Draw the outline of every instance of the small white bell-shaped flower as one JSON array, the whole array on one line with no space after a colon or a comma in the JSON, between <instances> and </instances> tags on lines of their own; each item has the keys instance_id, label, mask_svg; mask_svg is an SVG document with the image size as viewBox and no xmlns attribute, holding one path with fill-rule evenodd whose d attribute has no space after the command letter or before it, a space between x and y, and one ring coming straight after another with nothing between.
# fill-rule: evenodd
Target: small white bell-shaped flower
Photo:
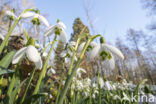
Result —
<instances>
[{"instance_id":1,"label":"small white bell-shaped flower","mask_svg":"<svg viewBox=\"0 0 156 104\"><path fill-rule=\"evenodd\" d=\"M86 73L86 70L82 68L78 68L76 73L79 78L81 78L82 71L84 73Z\"/></svg>"},{"instance_id":2,"label":"small white bell-shaped flower","mask_svg":"<svg viewBox=\"0 0 156 104\"><path fill-rule=\"evenodd\" d=\"M56 71L51 67L47 72L48 75L55 74L56 74Z\"/></svg>"},{"instance_id":3,"label":"small white bell-shaped flower","mask_svg":"<svg viewBox=\"0 0 156 104\"><path fill-rule=\"evenodd\" d=\"M31 61L34 62L37 68L40 69L42 68L42 61L40 55L35 47L31 45L27 46L29 47L24 47L17 51L15 55L13 57L12 64L16 64L21 60L26 57Z\"/></svg>"},{"instance_id":4,"label":"small white bell-shaped flower","mask_svg":"<svg viewBox=\"0 0 156 104\"><path fill-rule=\"evenodd\" d=\"M21 17L22 18L31 18L29 17L37 18L45 24L45 26L49 27L50 26L49 23L45 17L39 14L32 12L28 11L28 12L22 14Z\"/></svg>"},{"instance_id":5,"label":"small white bell-shaped flower","mask_svg":"<svg viewBox=\"0 0 156 104\"><path fill-rule=\"evenodd\" d=\"M55 33L55 29L57 28L61 29L59 36L59 40L63 42L63 43L67 43L67 36L65 31L66 27L64 23L62 22L58 22L57 24L50 26L47 30L44 35L47 36L51 35Z\"/></svg>"},{"instance_id":6,"label":"small white bell-shaped flower","mask_svg":"<svg viewBox=\"0 0 156 104\"><path fill-rule=\"evenodd\" d=\"M11 16L13 16L16 20L17 18L17 17L13 12L8 10L8 11L5 12L6 15Z\"/></svg>"}]
</instances>

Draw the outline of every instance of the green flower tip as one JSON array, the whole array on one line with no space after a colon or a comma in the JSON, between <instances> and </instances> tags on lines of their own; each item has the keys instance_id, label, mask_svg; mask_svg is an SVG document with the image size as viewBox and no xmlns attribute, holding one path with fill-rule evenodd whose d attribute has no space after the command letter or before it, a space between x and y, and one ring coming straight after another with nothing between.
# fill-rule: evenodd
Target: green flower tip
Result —
<instances>
[{"instance_id":1,"label":"green flower tip","mask_svg":"<svg viewBox=\"0 0 156 104\"><path fill-rule=\"evenodd\" d=\"M35 26L36 23L36 25L40 25L40 21L39 18L34 18L33 17L32 22Z\"/></svg>"},{"instance_id":2,"label":"green flower tip","mask_svg":"<svg viewBox=\"0 0 156 104\"><path fill-rule=\"evenodd\" d=\"M100 42L101 44L106 43L104 37L100 37Z\"/></svg>"},{"instance_id":3,"label":"green flower tip","mask_svg":"<svg viewBox=\"0 0 156 104\"><path fill-rule=\"evenodd\" d=\"M35 42L34 38L30 37L28 41L27 42L26 46L32 45L35 46Z\"/></svg>"},{"instance_id":4,"label":"green flower tip","mask_svg":"<svg viewBox=\"0 0 156 104\"><path fill-rule=\"evenodd\" d=\"M40 14L40 12L38 8L36 8L35 13Z\"/></svg>"},{"instance_id":5,"label":"green flower tip","mask_svg":"<svg viewBox=\"0 0 156 104\"><path fill-rule=\"evenodd\" d=\"M57 19L57 23L61 22L59 21L61 20Z\"/></svg>"}]
</instances>

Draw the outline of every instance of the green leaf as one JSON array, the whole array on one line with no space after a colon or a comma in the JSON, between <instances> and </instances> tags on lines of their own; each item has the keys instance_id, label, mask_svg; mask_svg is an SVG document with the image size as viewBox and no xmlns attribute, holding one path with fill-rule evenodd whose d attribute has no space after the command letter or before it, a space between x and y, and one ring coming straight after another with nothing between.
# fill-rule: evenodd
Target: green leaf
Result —
<instances>
[{"instance_id":1,"label":"green leaf","mask_svg":"<svg viewBox=\"0 0 156 104\"><path fill-rule=\"evenodd\" d=\"M142 85L148 80L146 79L142 80L137 86L135 91L135 95L137 96L136 100L137 98L138 100L138 94L141 88L141 84Z\"/></svg>"},{"instance_id":2,"label":"green leaf","mask_svg":"<svg viewBox=\"0 0 156 104\"><path fill-rule=\"evenodd\" d=\"M24 30L24 34L28 42L29 39L29 36L25 28Z\"/></svg>"},{"instance_id":3,"label":"green leaf","mask_svg":"<svg viewBox=\"0 0 156 104\"><path fill-rule=\"evenodd\" d=\"M44 97L48 95L48 93L40 93L32 95L25 99L24 103L22 104L30 104L32 100L35 101L41 97Z\"/></svg>"},{"instance_id":4,"label":"green leaf","mask_svg":"<svg viewBox=\"0 0 156 104\"><path fill-rule=\"evenodd\" d=\"M3 68L4 69L0 68L3 70L0 70L0 75L7 74L15 72L14 70L10 70Z\"/></svg>"},{"instance_id":5,"label":"green leaf","mask_svg":"<svg viewBox=\"0 0 156 104\"><path fill-rule=\"evenodd\" d=\"M22 86L26 81L28 79L26 79L20 83L19 80L17 83L15 88L11 94L10 100L12 101L10 102L14 102L16 101L13 101L17 99L15 98L18 92L20 92Z\"/></svg>"},{"instance_id":6,"label":"green leaf","mask_svg":"<svg viewBox=\"0 0 156 104\"><path fill-rule=\"evenodd\" d=\"M10 51L12 52L7 53L7 55L3 57L3 58L0 62L0 70L2 70L2 68L8 68L8 67L10 64L15 53L15 51Z\"/></svg>"}]
</instances>

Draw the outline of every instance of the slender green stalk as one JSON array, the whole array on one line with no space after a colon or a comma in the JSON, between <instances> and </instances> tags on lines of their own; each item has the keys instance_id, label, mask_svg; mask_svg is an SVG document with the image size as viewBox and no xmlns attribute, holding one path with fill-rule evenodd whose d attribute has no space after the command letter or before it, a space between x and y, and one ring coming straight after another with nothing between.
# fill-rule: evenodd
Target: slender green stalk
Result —
<instances>
[{"instance_id":1,"label":"slender green stalk","mask_svg":"<svg viewBox=\"0 0 156 104\"><path fill-rule=\"evenodd\" d=\"M75 49L73 53L72 59L69 67L68 74L69 76L71 74L73 65L74 63L76 52L77 49L80 41L80 39L79 37L76 43Z\"/></svg>"},{"instance_id":2,"label":"slender green stalk","mask_svg":"<svg viewBox=\"0 0 156 104\"><path fill-rule=\"evenodd\" d=\"M12 21L11 19L9 23L8 31L8 33L11 28L12 22ZM8 45L8 41L7 41L5 46L7 47ZM7 52L7 48L3 51L6 53Z\"/></svg>"},{"instance_id":3,"label":"slender green stalk","mask_svg":"<svg viewBox=\"0 0 156 104\"><path fill-rule=\"evenodd\" d=\"M36 87L33 93L34 94L36 94L38 92L40 84L45 75L47 69L47 65L50 58L50 56L52 52L54 45L56 41L57 35L55 35L54 40L52 44L49 52L46 60L44 64L43 68L41 72L38 80L37 83Z\"/></svg>"},{"instance_id":4,"label":"slender green stalk","mask_svg":"<svg viewBox=\"0 0 156 104\"><path fill-rule=\"evenodd\" d=\"M5 38L2 43L0 47L0 54L1 54L6 44L7 43L10 36L12 32L18 23L20 19L20 17L18 18L17 19L14 23L13 25L9 30L9 31L5 37Z\"/></svg>"},{"instance_id":5,"label":"slender green stalk","mask_svg":"<svg viewBox=\"0 0 156 104\"><path fill-rule=\"evenodd\" d=\"M36 70L36 66L31 73L30 77L25 88L24 93L21 99L20 104L22 104L26 96L28 90L31 82L33 78L35 72Z\"/></svg>"},{"instance_id":6,"label":"slender green stalk","mask_svg":"<svg viewBox=\"0 0 156 104\"><path fill-rule=\"evenodd\" d=\"M12 92L16 79L16 76L18 76L19 66L19 65L18 63L16 70L13 74L11 82L8 89L7 96L9 97Z\"/></svg>"},{"instance_id":7,"label":"slender green stalk","mask_svg":"<svg viewBox=\"0 0 156 104\"><path fill-rule=\"evenodd\" d=\"M88 39L81 53L75 66L71 74L72 75L68 75L65 83L65 86L61 95L59 98L58 104L62 104L65 96L70 85L73 77L75 76L77 69L79 66L80 62L83 57L86 50L88 46L91 41L92 40Z\"/></svg>"},{"instance_id":8,"label":"slender green stalk","mask_svg":"<svg viewBox=\"0 0 156 104\"><path fill-rule=\"evenodd\" d=\"M98 83L99 91L98 104L101 104L101 80L100 75L98 70Z\"/></svg>"}]
</instances>

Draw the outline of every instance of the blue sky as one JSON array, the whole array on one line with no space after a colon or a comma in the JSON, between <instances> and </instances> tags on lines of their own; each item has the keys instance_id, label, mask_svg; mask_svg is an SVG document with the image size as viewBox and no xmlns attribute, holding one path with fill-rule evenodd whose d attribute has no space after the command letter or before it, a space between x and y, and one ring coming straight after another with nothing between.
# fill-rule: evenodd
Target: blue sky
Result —
<instances>
[{"instance_id":1,"label":"blue sky","mask_svg":"<svg viewBox=\"0 0 156 104\"><path fill-rule=\"evenodd\" d=\"M90 14L91 20L95 21L94 26L96 34L97 33L103 34L107 41L113 43L114 43L116 38L118 37L123 39L126 33L129 28L133 28L138 30L141 29L145 29L147 24L150 23L151 18L147 17L147 13L146 11L142 9L142 5L139 0L87 0L90 1L92 7L91 10ZM66 23L67 28L66 32L67 32L69 38L72 31L73 31L72 28L73 22L76 17L80 17L84 23L84 24L88 25L87 20L86 14L84 8L84 0L33 0L34 4L39 8L42 14L48 14L48 17L47 17L51 24L55 24L58 17L62 22Z\"/></svg>"}]
</instances>

